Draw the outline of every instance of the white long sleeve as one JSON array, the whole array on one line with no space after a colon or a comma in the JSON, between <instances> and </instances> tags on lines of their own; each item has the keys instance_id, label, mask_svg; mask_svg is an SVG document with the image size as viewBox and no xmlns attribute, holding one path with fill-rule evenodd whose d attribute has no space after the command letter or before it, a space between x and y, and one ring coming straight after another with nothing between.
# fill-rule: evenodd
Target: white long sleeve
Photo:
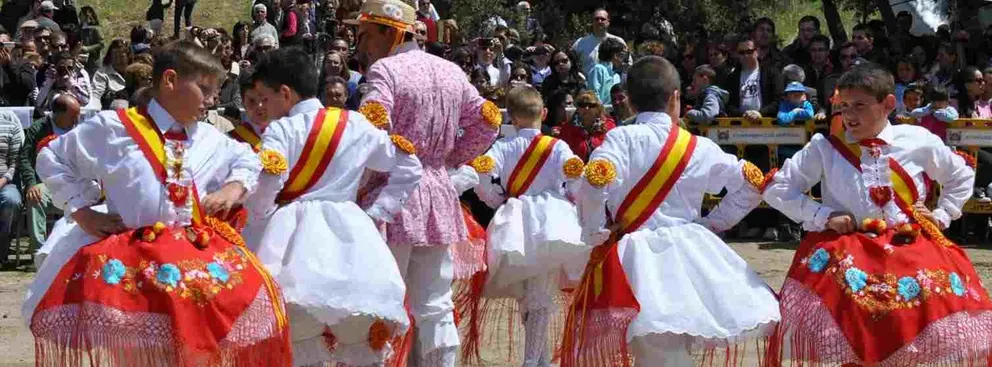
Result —
<instances>
[{"instance_id":1,"label":"white long sleeve","mask_svg":"<svg viewBox=\"0 0 992 367\"><path fill-rule=\"evenodd\" d=\"M107 138L105 122L106 114L99 114L79 124L73 129L52 142L40 152L37 158L36 169L39 176L45 184L52 196L53 203L69 216L77 210L97 203L100 198L100 188L97 180L105 176L104 166L99 159L108 155L108 145L96 143Z\"/></svg>"},{"instance_id":2,"label":"white long sleeve","mask_svg":"<svg viewBox=\"0 0 992 367\"><path fill-rule=\"evenodd\" d=\"M374 218L387 223L392 222L392 218L400 212L406 199L411 192L416 189L423 174L423 166L415 154L408 154L399 148L385 131L373 128L371 124L366 123L365 138L370 149L366 167L375 171L390 173L387 183L381 190L372 205L367 209L367 213Z\"/></svg>"}]
</instances>

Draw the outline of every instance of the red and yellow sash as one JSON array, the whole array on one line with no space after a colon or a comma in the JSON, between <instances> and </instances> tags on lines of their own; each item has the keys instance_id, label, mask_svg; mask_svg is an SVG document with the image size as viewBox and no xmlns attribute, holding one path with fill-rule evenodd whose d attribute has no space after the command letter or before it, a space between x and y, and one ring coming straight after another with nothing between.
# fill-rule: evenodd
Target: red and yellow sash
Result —
<instances>
[{"instance_id":1,"label":"red and yellow sash","mask_svg":"<svg viewBox=\"0 0 992 367\"><path fill-rule=\"evenodd\" d=\"M626 348L626 338L627 328L640 310L640 305L627 279L618 255L618 242L623 234L636 230L653 214L665 199L689 163L697 142L696 137L673 123L668 137L655 162L629 193L617 211L615 218L620 227L607 242L593 250L579 286L576 291L568 313L562 345L561 367L584 366L609 366L628 365L629 354Z\"/></svg>"},{"instance_id":2,"label":"red and yellow sash","mask_svg":"<svg viewBox=\"0 0 992 367\"><path fill-rule=\"evenodd\" d=\"M553 151L558 139L549 136L537 135L531 142L509 177L507 188L510 197L517 197L525 192L533 182L536 177L541 170Z\"/></svg>"},{"instance_id":3,"label":"red and yellow sash","mask_svg":"<svg viewBox=\"0 0 992 367\"><path fill-rule=\"evenodd\" d=\"M167 185L167 178L165 140L161 132L147 113L143 108L134 107L124 110L118 110L118 115L130 136L137 144L162 184ZM204 225L204 218L200 205L197 187L193 184L190 188L192 192L192 225Z\"/></svg>"},{"instance_id":4,"label":"red and yellow sash","mask_svg":"<svg viewBox=\"0 0 992 367\"><path fill-rule=\"evenodd\" d=\"M338 108L328 108L319 111L310 130L306 143L299 159L292 169L284 187L276 199L277 203L286 203L295 199L307 192L321 178L335 155L348 120L348 112Z\"/></svg>"},{"instance_id":5,"label":"red and yellow sash","mask_svg":"<svg viewBox=\"0 0 992 367\"><path fill-rule=\"evenodd\" d=\"M261 137L255 132L253 128L244 123L236 124L234 130L230 131L229 134L235 140L249 144L255 152L259 152L261 148Z\"/></svg>"}]
</instances>

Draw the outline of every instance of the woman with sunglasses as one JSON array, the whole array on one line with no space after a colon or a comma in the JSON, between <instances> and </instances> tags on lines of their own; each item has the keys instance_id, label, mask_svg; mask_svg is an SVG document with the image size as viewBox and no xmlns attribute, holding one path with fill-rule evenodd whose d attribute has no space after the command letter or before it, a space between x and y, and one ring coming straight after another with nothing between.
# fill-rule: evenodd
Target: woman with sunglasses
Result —
<instances>
[{"instance_id":1,"label":"woman with sunglasses","mask_svg":"<svg viewBox=\"0 0 992 367\"><path fill-rule=\"evenodd\" d=\"M511 69L509 85L511 89L518 86L531 86L532 76L531 69L529 65L519 62L518 62L513 65Z\"/></svg>"},{"instance_id":2,"label":"woman with sunglasses","mask_svg":"<svg viewBox=\"0 0 992 367\"><path fill-rule=\"evenodd\" d=\"M575 99L576 111L570 123L563 124L560 128L559 138L567 143L573 152L585 161L593 151L605 140L607 132L616 127L615 121L610 117L594 92L586 90L580 93Z\"/></svg>"},{"instance_id":3,"label":"woman with sunglasses","mask_svg":"<svg viewBox=\"0 0 992 367\"><path fill-rule=\"evenodd\" d=\"M542 95L546 100L554 93L562 88L572 94L577 94L585 88L586 82L586 78L580 71L579 67L575 61L577 58L572 51L565 51L559 50L552 53L551 59L551 64L552 72L544 81L542 85Z\"/></svg>"}]
</instances>

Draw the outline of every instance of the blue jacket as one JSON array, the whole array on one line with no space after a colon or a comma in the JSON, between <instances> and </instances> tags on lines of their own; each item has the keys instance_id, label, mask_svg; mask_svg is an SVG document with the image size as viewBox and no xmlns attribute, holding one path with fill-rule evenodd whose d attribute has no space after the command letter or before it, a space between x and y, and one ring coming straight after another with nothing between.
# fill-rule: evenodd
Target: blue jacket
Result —
<instances>
[{"instance_id":1,"label":"blue jacket","mask_svg":"<svg viewBox=\"0 0 992 367\"><path fill-rule=\"evenodd\" d=\"M620 77L613 69L612 62L602 62L595 65L592 69L587 79L587 87L594 92L599 98L602 104L612 104L610 92L613 86L620 82Z\"/></svg>"},{"instance_id":2,"label":"blue jacket","mask_svg":"<svg viewBox=\"0 0 992 367\"><path fill-rule=\"evenodd\" d=\"M814 116L814 110L812 105L808 100L803 102L802 106L797 106L786 100L780 101L779 111L777 115L777 122L781 125L789 125L795 121L803 121L812 119ZM797 109L801 109L798 111L794 111Z\"/></svg>"}]
</instances>

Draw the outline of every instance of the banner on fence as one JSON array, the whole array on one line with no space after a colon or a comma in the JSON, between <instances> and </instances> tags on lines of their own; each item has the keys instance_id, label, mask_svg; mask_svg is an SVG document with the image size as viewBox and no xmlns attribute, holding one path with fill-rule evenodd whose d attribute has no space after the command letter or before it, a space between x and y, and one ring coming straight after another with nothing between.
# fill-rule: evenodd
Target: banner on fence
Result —
<instances>
[{"instance_id":1,"label":"banner on fence","mask_svg":"<svg viewBox=\"0 0 992 367\"><path fill-rule=\"evenodd\" d=\"M707 137L718 144L725 145L737 144L754 145L770 144L789 145L804 145L807 141L807 132L805 128L801 127L712 127L707 130Z\"/></svg>"},{"instance_id":2,"label":"banner on fence","mask_svg":"<svg viewBox=\"0 0 992 367\"><path fill-rule=\"evenodd\" d=\"M946 144L954 146L971 146L988 147L992 146L992 129L979 129L957 128L949 128L947 131L947 139Z\"/></svg>"}]
</instances>

